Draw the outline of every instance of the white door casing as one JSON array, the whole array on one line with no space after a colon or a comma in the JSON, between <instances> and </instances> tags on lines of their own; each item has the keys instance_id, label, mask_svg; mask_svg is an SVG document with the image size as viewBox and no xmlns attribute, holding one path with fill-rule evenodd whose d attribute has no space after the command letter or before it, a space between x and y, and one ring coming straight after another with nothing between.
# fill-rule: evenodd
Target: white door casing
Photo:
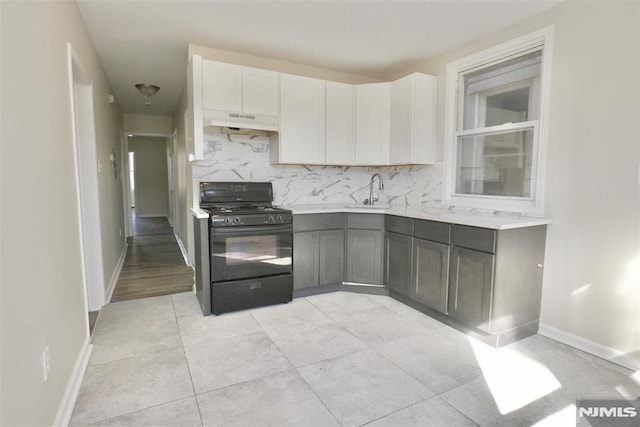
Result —
<instances>
[{"instance_id":1,"label":"white door casing","mask_svg":"<svg viewBox=\"0 0 640 427\"><path fill-rule=\"evenodd\" d=\"M70 43L67 43L70 94L73 123L73 133L80 226L83 269L87 304L87 311L97 311L105 304L105 294L104 275L98 181L99 167L96 146L94 109L93 102L93 84L80 59L74 51Z\"/></svg>"}]
</instances>

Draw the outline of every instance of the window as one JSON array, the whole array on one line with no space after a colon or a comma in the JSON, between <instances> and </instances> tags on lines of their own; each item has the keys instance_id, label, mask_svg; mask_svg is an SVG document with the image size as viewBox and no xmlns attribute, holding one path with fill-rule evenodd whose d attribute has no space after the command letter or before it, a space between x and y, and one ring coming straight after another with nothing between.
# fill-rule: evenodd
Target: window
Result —
<instances>
[{"instance_id":1,"label":"window","mask_svg":"<svg viewBox=\"0 0 640 427\"><path fill-rule=\"evenodd\" d=\"M449 146L447 152L447 175L445 181L445 201L454 205L542 214L544 142L546 131L545 101L548 97L548 78L551 29L546 29L542 31L449 64L447 68L447 137Z\"/></svg>"}]
</instances>

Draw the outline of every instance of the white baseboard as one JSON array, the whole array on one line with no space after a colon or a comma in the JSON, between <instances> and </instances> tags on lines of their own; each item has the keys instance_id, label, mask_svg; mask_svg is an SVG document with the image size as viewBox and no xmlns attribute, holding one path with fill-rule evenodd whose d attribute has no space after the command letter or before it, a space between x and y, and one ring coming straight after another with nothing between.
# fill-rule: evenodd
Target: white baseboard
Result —
<instances>
[{"instance_id":1,"label":"white baseboard","mask_svg":"<svg viewBox=\"0 0 640 427\"><path fill-rule=\"evenodd\" d=\"M584 338L553 327L545 324L540 324L538 333L554 340L586 352L614 363L634 371L640 371L640 358L634 356L629 354Z\"/></svg>"},{"instance_id":2,"label":"white baseboard","mask_svg":"<svg viewBox=\"0 0 640 427\"><path fill-rule=\"evenodd\" d=\"M188 257L188 253L181 240L178 235L174 231L174 236L179 247L186 265L190 265L189 262Z\"/></svg>"},{"instance_id":3,"label":"white baseboard","mask_svg":"<svg viewBox=\"0 0 640 427\"><path fill-rule=\"evenodd\" d=\"M129 245L125 244L120 257L113 272L108 286L106 291L105 304L110 302L116 285L123 266L124 261L126 257L128 246Z\"/></svg>"},{"instance_id":4,"label":"white baseboard","mask_svg":"<svg viewBox=\"0 0 640 427\"><path fill-rule=\"evenodd\" d=\"M70 421L77 397L79 393L83 378L89 362L93 347L90 343L90 337L87 337L80 351L70 377L54 421L52 426L68 426Z\"/></svg>"}]
</instances>

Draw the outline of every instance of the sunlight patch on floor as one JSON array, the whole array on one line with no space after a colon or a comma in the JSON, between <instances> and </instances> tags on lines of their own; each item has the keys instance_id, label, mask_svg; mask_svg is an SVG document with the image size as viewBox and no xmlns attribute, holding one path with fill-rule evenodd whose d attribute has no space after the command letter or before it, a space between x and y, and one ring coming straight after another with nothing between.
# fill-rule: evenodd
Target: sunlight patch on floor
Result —
<instances>
[{"instance_id":1,"label":"sunlight patch on floor","mask_svg":"<svg viewBox=\"0 0 640 427\"><path fill-rule=\"evenodd\" d=\"M515 350L507 348L495 349L484 344L474 339L468 339L483 373L484 379L500 412L504 415L521 408L559 389L562 386L547 367Z\"/></svg>"}]
</instances>

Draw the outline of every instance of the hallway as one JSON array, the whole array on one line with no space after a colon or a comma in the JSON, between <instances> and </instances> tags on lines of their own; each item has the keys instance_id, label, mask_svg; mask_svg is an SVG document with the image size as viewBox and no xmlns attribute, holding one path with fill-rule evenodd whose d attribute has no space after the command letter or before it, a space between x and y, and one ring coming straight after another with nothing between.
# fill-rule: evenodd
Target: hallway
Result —
<instances>
[{"instance_id":1,"label":"hallway","mask_svg":"<svg viewBox=\"0 0 640 427\"><path fill-rule=\"evenodd\" d=\"M133 228L134 236L129 238L126 258L112 297L111 302L121 301L191 291L193 283L193 269L185 264L171 227L166 218L162 217L139 218L133 215Z\"/></svg>"}]
</instances>

